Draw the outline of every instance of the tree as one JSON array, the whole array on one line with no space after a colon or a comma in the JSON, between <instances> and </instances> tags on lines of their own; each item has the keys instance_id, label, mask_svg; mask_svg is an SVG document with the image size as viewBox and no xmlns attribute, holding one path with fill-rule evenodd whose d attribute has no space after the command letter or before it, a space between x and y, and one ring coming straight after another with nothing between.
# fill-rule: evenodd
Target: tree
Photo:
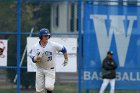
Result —
<instances>
[{"instance_id":1,"label":"tree","mask_svg":"<svg viewBox=\"0 0 140 93\"><path fill-rule=\"evenodd\" d=\"M38 32L41 27L45 27L50 28L50 5L47 5L47 6L43 4L30 3L22 2L21 7L21 31L24 32L30 32L31 27L33 26L35 27L35 31L33 32ZM1 13L0 14L0 18L3 20L0 20L0 23L1 31L6 32L4 31L11 32L16 32L17 30L17 7L16 2L11 2L13 3L0 3L0 9ZM8 48L8 66L15 66L17 65L16 56L17 58L16 41L16 34L14 35L8 35L8 37L3 37L9 40ZM35 80L35 73L29 73L28 74L27 69L21 69L21 85L26 88L29 88L29 86L34 86ZM12 84L17 71L15 70L17 69L7 69L7 75L9 80L10 80ZM28 35L22 35L21 38L21 57L24 50L26 43L26 37L27 39ZM27 65L26 55L24 59L22 67Z\"/></svg>"}]
</instances>

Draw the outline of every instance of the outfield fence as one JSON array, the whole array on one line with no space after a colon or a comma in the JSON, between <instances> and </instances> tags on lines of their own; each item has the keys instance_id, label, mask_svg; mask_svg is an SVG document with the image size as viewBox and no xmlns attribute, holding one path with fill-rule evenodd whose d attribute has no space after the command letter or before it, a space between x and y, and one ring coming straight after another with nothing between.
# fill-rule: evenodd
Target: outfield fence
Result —
<instances>
[{"instance_id":1,"label":"outfield fence","mask_svg":"<svg viewBox=\"0 0 140 93\"><path fill-rule=\"evenodd\" d=\"M107 50L113 50L115 54L114 57L117 62L118 66L117 72L116 87L117 93L125 93L123 92L132 93L139 93L139 84L140 82L139 67L140 69L139 56L140 51L139 46L139 36L140 34L139 29L140 17L139 19L140 9L140 0L0 0L0 41L3 41L5 45L5 59L0 59L0 92L4 89L12 89L13 93L25 93L24 89L28 91L35 91L35 72L27 72L27 54L26 49L27 41L27 37L38 37L38 32L40 28L45 27L49 29L51 33L52 37L58 37L77 38L77 72L62 72L56 73L56 86L58 90L61 85L70 90L66 90L81 93L89 93L93 92L98 93L102 82L101 75L101 64L102 60L105 56ZM69 87L74 85L76 87Z\"/></svg>"}]
</instances>

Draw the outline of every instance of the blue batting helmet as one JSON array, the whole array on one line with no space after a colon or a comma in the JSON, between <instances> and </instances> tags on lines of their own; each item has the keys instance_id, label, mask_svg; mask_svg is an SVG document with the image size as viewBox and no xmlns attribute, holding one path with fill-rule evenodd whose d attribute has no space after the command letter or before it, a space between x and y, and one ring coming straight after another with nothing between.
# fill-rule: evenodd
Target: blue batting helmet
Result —
<instances>
[{"instance_id":1,"label":"blue batting helmet","mask_svg":"<svg viewBox=\"0 0 140 93\"><path fill-rule=\"evenodd\" d=\"M39 37L41 40L43 35L48 35L50 39L50 34L48 29L44 28L42 28L39 33Z\"/></svg>"}]
</instances>

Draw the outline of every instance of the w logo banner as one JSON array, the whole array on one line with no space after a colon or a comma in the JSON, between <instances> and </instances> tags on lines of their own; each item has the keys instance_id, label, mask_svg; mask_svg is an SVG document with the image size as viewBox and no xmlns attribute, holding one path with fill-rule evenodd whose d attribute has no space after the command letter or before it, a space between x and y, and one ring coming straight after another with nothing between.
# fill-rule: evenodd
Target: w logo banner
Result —
<instances>
[{"instance_id":1,"label":"w logo banner","mask_svg":"<svg viewBox=\"0 0 140 93\"><path fill-rule=\"evenodd\" d=\"M85 82L85 88L90 89L100 88L101 84L101 68L103 59L106 57L107 51L112 50L114 53L113 57L117 62L118 66L119 66L117 70L117 81L116 88L119 89L136 89L140 88L139 86L133 85L134 84L140 84L140 32L140 16L139 18L140 12L140 7L134 6L96 6L89 4L85 4L84 11L84 55L83 53L84 59L84 65L83 78Z\"/></svg>"},{"instance_id":2,"label":"w logo banner","mask_svg":"<svg viewBox=\"0 0 140 93\"><path fill-rule=\"evenodd\" d=\"M117 50L116 50L119 56L118 57L120 64L120 66L124 66L125 62L125 60L129 44L131 35L132 33L132 29L134 24L134 20L135 21L137 20L137 16L133 16L117 15L108 15L108 18L107 15L96 15L92 14L91 13L90 18L93 22L95 30L94 30L96 34L98 47L101 59L102 60L103 60L105 56L104 57L104 53L106 53L109 49L110 51L111 41L114 34L115 38L115 39ZM105 21L107 21L107 20L111 22L109 23L108 24L110 24L108 31L107 30L106 24L107 24ZM127 27L124 25L124 21L127 21L128 22L128 26Z\"/></svg>"}]
</instances>

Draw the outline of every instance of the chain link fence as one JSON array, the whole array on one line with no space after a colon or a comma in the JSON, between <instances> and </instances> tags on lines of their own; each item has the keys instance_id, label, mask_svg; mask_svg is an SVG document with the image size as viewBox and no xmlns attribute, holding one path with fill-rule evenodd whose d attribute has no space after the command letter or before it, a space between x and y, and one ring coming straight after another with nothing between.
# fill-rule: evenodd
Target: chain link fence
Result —
<instances>
[{"instance_id":1,"label":"chain link fence","mask_svg":"<svg viewBox=\"0 0 140 93\"><path fill-rule=\"evenodd\" d=\"M84 58L83 53L83 47L85 42L82 41L84 32L85 32L84 27L84 4L86 3L98 6L99 9L102 4L102 6L106 5L111 6L120 6L118 5L125 6L138 6L139 8L140 2L139 0L83 0L1 0L0 3L0 41L7 40L7 53L7 59L8 60L4 61L0 58L1 65L2 64L6 64L0 66L0 92L3 93L34 93L35 91L35 72L28 72L27 69L27 54L26 49L27 41L27 37L31 36L32 37L38 37L38 33L40 29L45 27L49 29L51 33L52 37L61 37L76 38L78 42L78 50L77 55L78 53L77 71L72 73L70 72L57 72L56 75L56 82L54 92L55 93L98 93L100 88L96 89L87 89L89 90L84 89L83 71L82 71L84 66L83 59ZM139 89L135 90L117 90L114 92L119 93L139 93ZM33 33L30 32L33 30ZM135 12L137 11L133 11L131 12ZM128 11L123 11L126 12ZM108 89L107 92L109 91Z\"/></svg>"},{"instance_id":2,"label":"chain link fence","mask_svg":"<svg viewBox=\"0 0 140 93\"><path fill-rule=\"evenodd\" d=\"M47 28L50 30L52 37L68 37L77 38L77 2L73 1L72 2L64 1L60 1L56 0L52 1L53 0L48 1L38 0L33 1L29 0L1 0L0 3L0 34L0 40L7 40L7 52L7 59L6 63L8 63L4 66L0 66L0 92L3 93L34 93L35 91L35 72L28 72L27 69L27 53L26 51L27 37L31 36L32 37L38 37L38 33L41 28ZM77 92L77 72L71 73L56 72L56 82L55 87L56 87L54 91L56 93L72 93ZM31 33L31 30L33 30L33 33ZM0 61L2 61L1 58Z\"/></svg>"}]
</instances>

